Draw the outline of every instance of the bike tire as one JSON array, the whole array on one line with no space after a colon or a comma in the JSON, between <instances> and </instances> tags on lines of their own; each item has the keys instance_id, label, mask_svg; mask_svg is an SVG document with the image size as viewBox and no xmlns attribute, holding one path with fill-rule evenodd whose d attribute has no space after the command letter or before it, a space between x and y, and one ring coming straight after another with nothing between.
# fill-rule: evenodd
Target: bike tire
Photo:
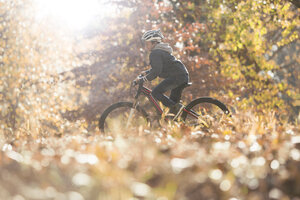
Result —
<instances>
[{"instance_id":1,"label":"bike tire","mask_svg":"<svg viewBox=\"0 0 300 200\"><path fill-rule=\"evenodd\" d=\"M133 108L133 103L131 102L118 102L108 107L102 114L99 120L98 126L99 126L100 131L104 133L107 131L105 127L105 125L109 115L113 112L120 110L121 113L122 108ZM142 107L138 106L137 105L136 110L147 122L149 122L149 118L147 113L146 112Z\"/></svg>"},{"instance_id":2,"label":"bike tire","mask_svg":"<svg viewBox=\"0 0 300 200\"><path fill-rule=\"evenodd\" d=\"M208 105L208 107L213 107L217 108L216 110L222 114L224 114L228 116L230 116L230 112L226 105L220 101L214 98L210 97L202 97L198 98L189 103L185 108L187 111L191 111L196 112L200 117L202 114L203 113L199 114L199 111L193 110L194 108L198 106L200 107L203 105ZM189 116L188 112L183 111L182 116L181 114L181 119L186 122L187 121L187 117Z\"/></svg>"}]
</instances>

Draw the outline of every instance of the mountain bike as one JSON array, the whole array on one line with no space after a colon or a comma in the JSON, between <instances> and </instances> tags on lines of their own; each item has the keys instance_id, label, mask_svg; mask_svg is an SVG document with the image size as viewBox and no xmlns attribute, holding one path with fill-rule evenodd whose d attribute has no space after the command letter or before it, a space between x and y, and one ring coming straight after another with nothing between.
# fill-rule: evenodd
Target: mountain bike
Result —
<instances>
[{"instance_id":1,"label":"mountain bike","mask_svg":"<svg viewBox=\"0 0 300 200\"><path fill-rule=\"evenodd\" d=\"M203 97L197 98L193 100L185 106L183 106L177 114L173 115L166 115L161 107L155 98L151 94L152 91L144 86L142 81L138 83L133 81L130 88L138 86L133 102L125 101L118 102L113 104L106 109L105 109L100 118L98 124L99 128L102 132L121 131L137 130L143 126L148 126L158 121L164 117L165 120L169 120L178 121L183 123L187 126L204 126L209 127L214 121L219 120L225 116L230 116L230 112L226 105L220 101L214 98L210 97ZM157 114L154 116L149 115L148 110L145 106L140 105L139 98L142 94L148 98L146 98L155 109ZM191 82L186 84L182 85L183 89L190 86Z\"/></svg>"}]
</instances>

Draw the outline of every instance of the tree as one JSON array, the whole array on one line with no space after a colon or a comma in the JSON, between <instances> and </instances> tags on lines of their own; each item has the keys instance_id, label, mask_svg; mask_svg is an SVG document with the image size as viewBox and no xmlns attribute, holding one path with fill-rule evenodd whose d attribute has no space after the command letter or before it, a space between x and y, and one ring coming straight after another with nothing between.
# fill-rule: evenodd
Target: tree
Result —
<instances>
[{"instance_id":1,"label":"tree","mask_svg":"<svg viewBox=\"0 0 300 200\"><path fill-rule=\"evenodd\" d=\"M35 21L34 10L30 0L22 1L9 1L1 2L0 19L0 32L1 36L0 41L1 46L0 49L0 80L1 84L0 89L0 96L1 108L0 119L2 124L1 129L6 135L10 135L28 131L33 136L47 132L46 127L58 129L64 122L61 113L65 110L77 105L74 99L76 92L72 92L72 84L64 83L54 85L53 83L59 79L57 75L60 68L71 66L76 60L69 48L68 40L59 38L57 33L43 29L47 24L39 24ZM68 95L66 91L70 92Z\"/></svg>"}]
</instances>

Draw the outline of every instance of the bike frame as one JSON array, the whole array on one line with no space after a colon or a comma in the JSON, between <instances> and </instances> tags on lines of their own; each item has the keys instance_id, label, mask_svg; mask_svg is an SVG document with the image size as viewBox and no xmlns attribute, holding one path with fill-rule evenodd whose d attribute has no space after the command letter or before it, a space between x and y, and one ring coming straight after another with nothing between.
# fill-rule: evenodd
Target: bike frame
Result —
<instances>
[{"instance_id":1,"label":"bike frame","mask_svg":"<svg viewBox=\"0 0 300 200\"><path fill-rule=\"evenodd\" d=\"M147 97L156 110L157 114L161 116L163 114L163 110L162 109L159 105L158 103L151 94L152 90L149 89L143 86L143 82L140 82L138 88L136 95L135 94L134 108L136 108L138 100L138 97L142 94ZM182 112L186 112L193 117L197 119L198 119L199 115L195 112L191 110L187 110L186 107L184 107L181 112L176 115L173 120L175 120Z\"/></svg>"}]
</instances>

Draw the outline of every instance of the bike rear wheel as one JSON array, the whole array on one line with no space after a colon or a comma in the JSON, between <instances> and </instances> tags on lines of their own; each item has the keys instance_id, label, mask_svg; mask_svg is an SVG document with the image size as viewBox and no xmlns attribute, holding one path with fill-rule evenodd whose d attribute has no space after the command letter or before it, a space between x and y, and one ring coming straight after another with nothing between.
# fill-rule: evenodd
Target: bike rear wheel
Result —
<instances>
[{"instance_id":1,"label":"bike rear wheel","mask_svg":"<svg viewBox=\"0 0 300 200\"><path fill-rule=\"evenodd\" d=\"M200 125L208 128L221 121L225 118L225 117L230 115L230 112L226 105L214 98L208 97L203 97L196 99L189 103L186 107L181 116L182 120L184 121L186 125L191 126L196 126Z\"/></svg>"},{"instance_id":2,"label":"bike rear wheel","mask_svg":"<svg viewBox=\"0 0 300 200\"><path fill-rule=\"evenodd\" d=\"M99 120L99 129L104 133L110 132L111 133L125 133L138 131L139 126L145 126L147 125L149 121L148 116L144 109L139 106L138 105L135 109L132 102L119 102L112 105L105 110L101 116Z\"/></svg>"}]
</instances>

